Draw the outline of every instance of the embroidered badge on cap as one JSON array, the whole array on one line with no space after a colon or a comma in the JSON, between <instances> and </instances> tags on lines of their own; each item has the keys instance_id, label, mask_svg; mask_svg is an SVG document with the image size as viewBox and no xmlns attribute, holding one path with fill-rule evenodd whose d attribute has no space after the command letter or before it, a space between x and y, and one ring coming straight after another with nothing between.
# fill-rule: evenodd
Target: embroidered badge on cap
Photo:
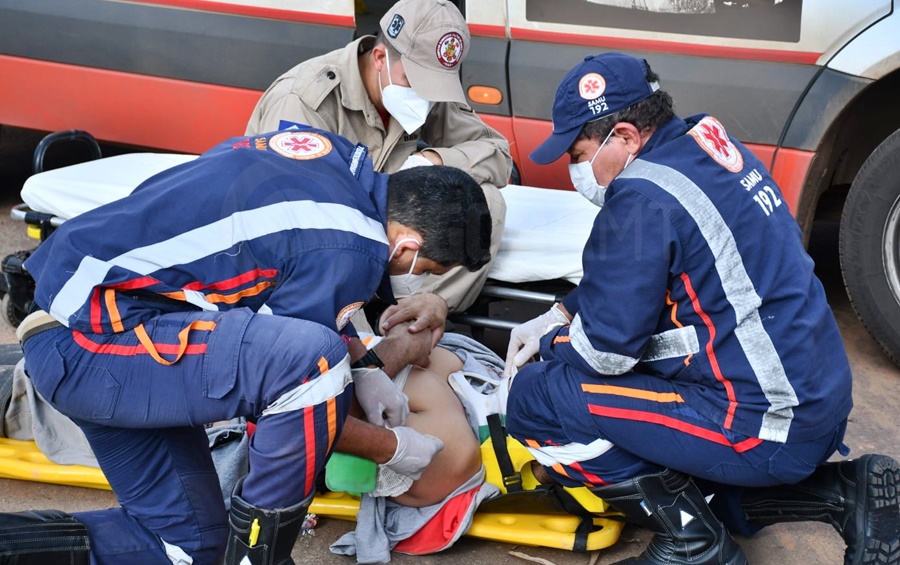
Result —
<instances>
[{"instance_id":1,"label":"embroidered badge on cap","mask_svg":"<svg viewBox=\"0 0 900 565\"><path fill-rule=\"evenodd\" d=\"M353 316L364 304L364 302L356 302L342 308L336 319L336 326L338 330L343 329Z\"/></svg>"},{"instance_id":2,"label":"embroidered badge on cap","mask_svg":"<svg viewBox=\"0 0 900 565\"><path fill-rule=\"evenodd\" d=\"M286 132L272 136L269 140L269 147L276 152L283 156L294 159L305 160L318 158L328 154L332 149L332 145L329 139L319 134L308 132Z\"/></svg>"},{"instance_id":3,"label":"embroidered badge on cap","mask_svg":"<svg viewBox=\"0 0 900 565\"><path fill-rule=\"evenodd\" d=\"M451 68L455 67L460 61L464 48L464 42L461 36L455 32L450 32L443 35L438 42L436 49L436 54L439 61L444 67Z\"/></svg>"},{"instance_id":4,"label":"embroidered badge on cap","mask_svg":"<svg viewBox=\"0 0 900 565\"><path fill-rule=\"evenodd\" d=\"M397 13L393 18L386 31L388 35L392 38L396 38L399 34L405 24L404 18Z\"/></svg>"},{"instance_id":5,"label":"embroidered badge on cap","mask_svg":"<svg viewBox=\"0 0 900 565\"><path fill-rule=\"evenodd\" d=\"M604 93L606 86L606 81L599 73L588 73L581 78L578 85L580 96L587 100L592 100L597 98Z\"/></svg>"},{"instance_id":6,"label":"embroidered badge on cap","mask_svg":"<svg viewBox=\"0 0 900 565\"><path fill-rule=\"evenodd\" d=\"M722 125L714 118L707 116L700 120L689 132L699 145L719 164L731 172L737 173L743 169L744 164L742 155L731 141Z\"/></svg>"}]
</instances>

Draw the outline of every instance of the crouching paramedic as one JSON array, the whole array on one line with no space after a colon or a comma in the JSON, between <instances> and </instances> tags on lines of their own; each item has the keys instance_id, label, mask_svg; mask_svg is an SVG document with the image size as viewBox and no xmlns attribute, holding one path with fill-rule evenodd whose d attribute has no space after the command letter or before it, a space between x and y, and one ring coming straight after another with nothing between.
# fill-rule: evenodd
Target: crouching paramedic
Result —
<instances>
[{"instance_id":1,"label":"crouching paramedic","mask_svg":"<svg viewBox=\"0 0 900 565\"><path fill-rule=\"evenodd\" d=\"M553 109L554 132L530 157L542 165L567 154L576 187L597 204L602 204L583 254L584 278L562 305L512 331L507 363L510 371L539 350L544 362L524 366L516 376L509 395L507 424L511 434L528 446L552 478L567 485L588 485L632 520L657 533L647 550L628 564L743 565L747 559L728 531L749 534L772 523L817 520L833 524L847 544L845 565L899 563L898 462L884 455L867 455L855 460L825 463L840 449L851 407L851 372L838 328L802 243L799 229L766 167L709 115L679 118L646 61L614 52L587 58L568 73L559 87Z\"/></svg>"},{"instance_id":2,"label":"crouching paramedic","mask_svg":"<svg viewBox=\"0 0 900 565\"><path fill-rule=\"evenodd\" d=\"M480 186L462 171L446 167L418 168L389 176L374 172L365 149L331 133L311 129L228 140L195 160L152 177L128 197L67 221L29 259L28 268L36 280L35 302L43 309L22 324L26 369L41 395L80 426L122 507L67 515L53 511L0 516L4 553L41 562L116 564L222 563L286 564L313 494L315 480L342 431L357 433L389 455L381 459L399 473L418 477L442 444L403 425L409 406L386 374L428 355L431 333L386 339L377 351L386 371L367 371L354 383L349 351L365 351L348 320L375 293L391 299L390 275L444 271L458 265L477 270L488 258L491 219ZM241 416L258 422L250 446L250 472L234 491L227 516L202 425ZM347 418L352 394L372 422L392 424L392 430Z\"/></svg>"}]
</instances>

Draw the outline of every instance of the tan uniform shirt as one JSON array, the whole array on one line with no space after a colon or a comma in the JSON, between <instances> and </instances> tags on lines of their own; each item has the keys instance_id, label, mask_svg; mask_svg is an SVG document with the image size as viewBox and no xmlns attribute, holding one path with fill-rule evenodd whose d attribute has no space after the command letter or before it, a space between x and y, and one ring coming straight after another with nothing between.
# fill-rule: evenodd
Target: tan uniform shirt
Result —
<instances>
[{"instance_id":1,"label":"tan uniform shirt","mask_svg":"<svg viewBox=\"0 0 900 565\"><path fill-rule=\"evenodd\" d=\"M437 102L420 130L411 135L407 135L398 121L391 119L386 130L379 114L363 86L358 61L359 53L374 47L375 36L364 36L342 48L299 64L278 78L262 96L252 114L246 130L246 136L278 130L281 121L295 122L337 133L352 141L366 145L376 170L389 173L396 172L410 155L418 150L417 143L421 137L430 150L439 154L444 164L465 170L483 187L492 217L491 257L497 254L502 236L506 207L498 188L508 183L512 165L508 141L498 132L483 122L469 106L448 102ZM473 274L458 266L444 275L428 277L421 291L434 292L445 298L452 313L468 308L478 296L490 269L491 263Z\"/></svg>"},{"instance_id":2,"label":"tan uniform shirt","mask_svg":"<svg viewBox=\"0 0 900 565\"><path fill-rule=\"evenodd\" d=\"M479 184L488 183L501 187L508 183L512 163L508 141L498 132L484 123L468 106L446 102L437 102L421 129L412 135L407 135L396 120L390 120L386 131L377 110L367 95L360 76L358 58L361 48L371 48L375 41L375 36L365 36L340 49L301 63L278 78L263 95L253 112L246 131L247 136L277 130L282 120L301 123L334 132L368 147L376 170L391 173L399 169L409 155L417 151L417 142L420 137L430 148L441 156L444 164L466 170Z\"/></svg>"}]
</instances>

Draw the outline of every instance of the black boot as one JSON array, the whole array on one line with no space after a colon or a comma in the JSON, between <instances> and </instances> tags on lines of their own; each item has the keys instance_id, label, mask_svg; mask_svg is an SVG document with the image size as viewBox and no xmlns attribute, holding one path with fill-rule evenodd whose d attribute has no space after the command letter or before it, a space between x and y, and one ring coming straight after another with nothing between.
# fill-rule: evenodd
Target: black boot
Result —
<instances>
[{"instance_id":1,"label":"black boot","mask_svg":"<svg viewBox=\"0 0 900 565\"><path fill-rule=\"evenodd\" d=\"M621 561L616 564L654 565L746 565L747 561L741 549L709 508L705 498L689 476L670 470L666 470L659 473L641 476L615 485L596 487L592 491L626 515L628 521L645 527L656 533L646 550L640 556Z\"/></svg>"},{"instance_id":2,"label":"black boot","mask_svg":"<svg viewBox=\"0 0 900 565\"><path fill-rule=\"evenodd\" d=\"M68 514L58 510L0 513L0 563L13 563L19 565L88 565L90 545L86 526Z\"/></svg>"},{"instance_id":3,"label":"black boot","mask_svg":"<svg viewBox=\"0 0 900 565\"><path fill-rule=\"evenodd\" d=\"M743 498L742 507L747 518L752 524L763 526L784 522L815 521L830 523L843 537L847 545L844 561L845 565L879 564L887 565L900 563L900 465L892 458L881 455L866 455L861 458L822 465L808 478L796 484L779 487L748 489Z\"/></svg>"},{"instance_id":4,"label":"black boot","mask_svg":"<svg viewBox=\"0 0 900 565\"><path fill-rule=\"evenodd\" d=\"M290 555L303 524L313 496L292 507L274 510L266 510L251 505L238 495L244 480L238 482L232 497L229 518L230 531L225 558L225 565L243 565L243 558L247 557L251 565L295 565Z\"/></svg>"}]
</instances>

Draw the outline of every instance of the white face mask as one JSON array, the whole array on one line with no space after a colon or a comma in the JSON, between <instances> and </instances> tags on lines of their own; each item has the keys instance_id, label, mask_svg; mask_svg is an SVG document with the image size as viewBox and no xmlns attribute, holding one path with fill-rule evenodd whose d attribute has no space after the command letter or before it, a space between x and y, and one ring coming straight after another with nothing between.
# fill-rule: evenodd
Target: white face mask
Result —
<instances>
[{"instance_id":1,"label":"white face mask","mask_svg":"<svg viewBox=\"0 0 900 565\"><path fill-rule=\"evenodd\" d=\"M418 256L418 249L417 249L408 273L400 275L390 275L390 283L395 298L405 298L411 296L419 291L428 275L427 271L418 275L413 273ZM388 261L389 264L399 249L399 244L409 241L415 241L421 245L419 241L414 238L404 238L395 244L394 250L390 254Z\"/></svg>"},{"instance_id":2,"label":"white face mask","mask_svg":"<svg viewBox=\"0 0 900 565\"><path fill-rule=\"evenodd\" d=\"M607 185L601 185L597 182L593 171L592 164L612 135L613 131L612 129L602 143L595 154L590 160L568 165L571 180L575 189L587 199L600 208L604 204ZM623 169L628 166L633 159L633 155L629 154L628 158Z\"/></svg>"},{"instance_id":3,"label":"white face mask","mask_svg":"<svg viewBox=\"0 0 900 565\"><path fill-rule=\"evenodd\" d=\"M597 183L596 178L593 171L592 164L612 135L613 130L610 131L592 158L588 161L584 161L577 163L571 163L568 165L570 177L574 187L581 195L599 207L603 205L605 198L606 187Z\"/></svg>"},{"instance_id":4,"label":"white face mask","mask_svg":"<svg viewBox=\"0 0 900 565\"><path fill-rule=\"evenodd\" d=\"M390 73L390 63L388 54L385 50L386 64L388 73L389 85L382 88L382 102L387 112L400 123L406 133L411 134L418 130L424 123L434 103L418 96L412 88L392 84ZM381 86L381 77L379 73L379 82Z\"/></svg>"}]
</instances>

